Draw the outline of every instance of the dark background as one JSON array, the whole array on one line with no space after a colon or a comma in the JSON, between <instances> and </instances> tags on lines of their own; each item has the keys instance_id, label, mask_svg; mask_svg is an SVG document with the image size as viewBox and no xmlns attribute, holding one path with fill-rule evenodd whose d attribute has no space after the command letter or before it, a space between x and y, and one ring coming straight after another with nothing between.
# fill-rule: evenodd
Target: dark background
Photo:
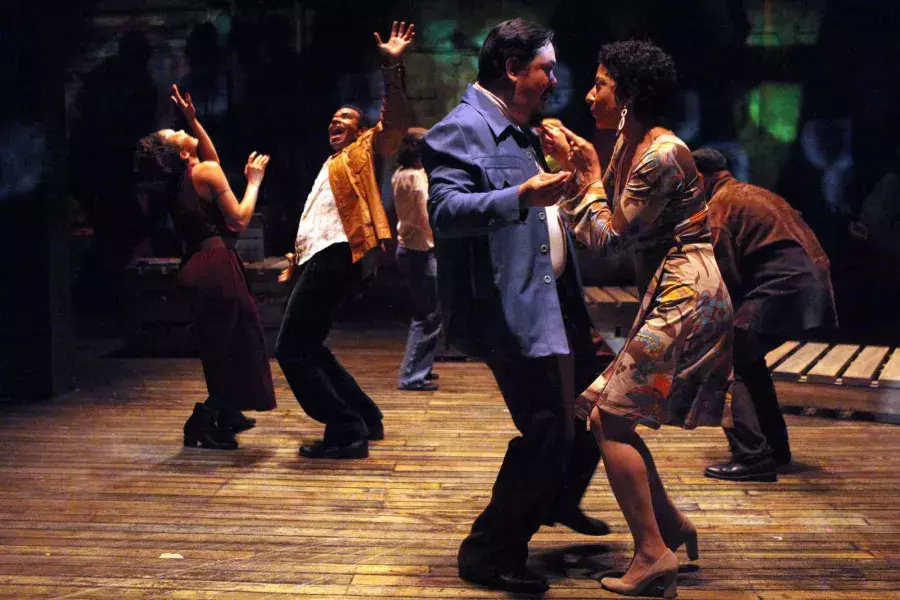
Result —
<instances>
[{"instance_id":1,"label":"dark background","mask_svg":"<svg viewBox=\"0 0 900 600\"><path fill-rule=\"evenodd\" d=\"M409 90L419 125L430 126L451 109L474 74L478 48L489 27L503 19L522 15L555 28L561 85L549 110L575 130L590 136L592 128L584 97L593 79L597 49L604 42L635 37L652 40L674 55L683 90L672 108L670 126L693 147L716 146L733 158L736 176L780 192L812 225L831 259L841 327L829 339L892 345L900 338L895 298L900 290L900 185L898 181L898 115L891 102L900 65L895 2L835 0L612 0L605 2L359 1L118 1L58 3L5 2L0 15L0 208L4 283L0 289L0 396L40 397L66 390L71 377L72 341L104 329L113 332L124 310L123 271L134 258L178 255L179 249L164 221L152 218L133 195L130 164L135 140L163 126L183 127L168 100L168 86L175 81L191 93L236 190L243 190L242 164L252 149L273 155L258 206L263 215L266 256L288 252L311 183L329 152L325 131L331 115L342 102L353 102L377 119L381 92L372 31L386 33L393 17L416 21L419 35L407 61ZM629 262L626 256L602 261L585 257L583 268L589 284L629 283ZM392 257L384 255L379 277L388 293L379 310L401 322L406 316L405 291L392 275ZM867 226L868 237L851 236L848 229L855 220ZM603 155L610 140L598 134L594 139Z\"/></svg>"}]
</instances>

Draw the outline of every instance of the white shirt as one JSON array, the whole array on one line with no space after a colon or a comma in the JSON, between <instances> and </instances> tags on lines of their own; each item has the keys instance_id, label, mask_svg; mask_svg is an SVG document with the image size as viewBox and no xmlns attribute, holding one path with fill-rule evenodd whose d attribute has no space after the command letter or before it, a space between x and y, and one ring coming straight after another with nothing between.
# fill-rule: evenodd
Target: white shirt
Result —
<instances>
[{"instance_id":1,"label":"white shirt","mask_svg":"<svg viewBox=\"0 0 900 600\"><path fill-rule=\"evenodd\" d=\"M398 220L397 227L398 245L411 250L426 251L434 247L433 235L431 230L427 211L428 189L428 180L424 169L404 168L397 168L392 177L394 203Z\"/></svg>"},{"instance_id":2,"label":"white shirt","mask_svg":"<svg viewBox=\"0 0 900 600\"><path fill-rule=\"evenodd\" d=\"M329 158L323 165L307 198L299 224L295 244L295 260L297 265L302 265L320 251L331 245L349 241L345 231L329 181Z\"/></svg>"}]
</instances>

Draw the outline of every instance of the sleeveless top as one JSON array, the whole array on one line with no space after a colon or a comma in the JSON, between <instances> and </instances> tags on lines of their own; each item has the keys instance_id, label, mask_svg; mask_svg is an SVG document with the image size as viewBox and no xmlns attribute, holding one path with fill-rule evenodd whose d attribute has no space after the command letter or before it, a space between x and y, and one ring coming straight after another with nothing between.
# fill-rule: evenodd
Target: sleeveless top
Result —
<instances>
[{"instance_id":1,"label":"sleeveless top","mask_svg":"<svg viewBox=\"0 0 900 600\"><path fill-rule=\"evenodd\" d=\"M194 165L190 164L186 170L182 180L179 192L171 212L171 217L177 233L185 245L185 254L189 256L197 251L204 240L212 237L221 236L228 247L233 247L238 237L238 232L231 230L227 225L221 210L216 201L203 199L197 193L193 185L192 172Z\"/></svg>"}]
</instances>

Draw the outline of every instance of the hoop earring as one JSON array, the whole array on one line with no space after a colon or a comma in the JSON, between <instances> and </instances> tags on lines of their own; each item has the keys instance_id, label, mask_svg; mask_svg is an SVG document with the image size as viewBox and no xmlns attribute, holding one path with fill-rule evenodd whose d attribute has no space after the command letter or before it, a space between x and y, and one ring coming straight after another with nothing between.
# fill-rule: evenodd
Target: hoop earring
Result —
<instances>
[{"instance_id":1,"label":"hoop earring","mask_svg":"<svg viewBox=\"0 0 900 600\"><path fill-rule=\"evenodd\" d=\"M617 127L617 135L621 133L625 126L626 121L626 117L629 111L626 106L622 111L620 120Z\"/></svg>"}]
</instances>

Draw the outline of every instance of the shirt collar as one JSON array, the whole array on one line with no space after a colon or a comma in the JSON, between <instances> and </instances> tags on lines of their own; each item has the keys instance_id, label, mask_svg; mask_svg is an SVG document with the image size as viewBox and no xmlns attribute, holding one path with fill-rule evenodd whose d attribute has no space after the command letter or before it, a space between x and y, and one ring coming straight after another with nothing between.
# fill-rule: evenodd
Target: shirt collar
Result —
<instances>
[{"instance_id":1,"label":"shirt collar","mask_svg":"<svg viewBox=\"0 0 900 600\"><path fill-rule=\"evenodd\" d=\"M484 117L496 138L500 138L507 129L523 133L528 128L523 128L517 125L513 120L506 104L498 97L477 83L470 84L463 96L462 101L470 105Z\"/></svg>"}]
</instances>

